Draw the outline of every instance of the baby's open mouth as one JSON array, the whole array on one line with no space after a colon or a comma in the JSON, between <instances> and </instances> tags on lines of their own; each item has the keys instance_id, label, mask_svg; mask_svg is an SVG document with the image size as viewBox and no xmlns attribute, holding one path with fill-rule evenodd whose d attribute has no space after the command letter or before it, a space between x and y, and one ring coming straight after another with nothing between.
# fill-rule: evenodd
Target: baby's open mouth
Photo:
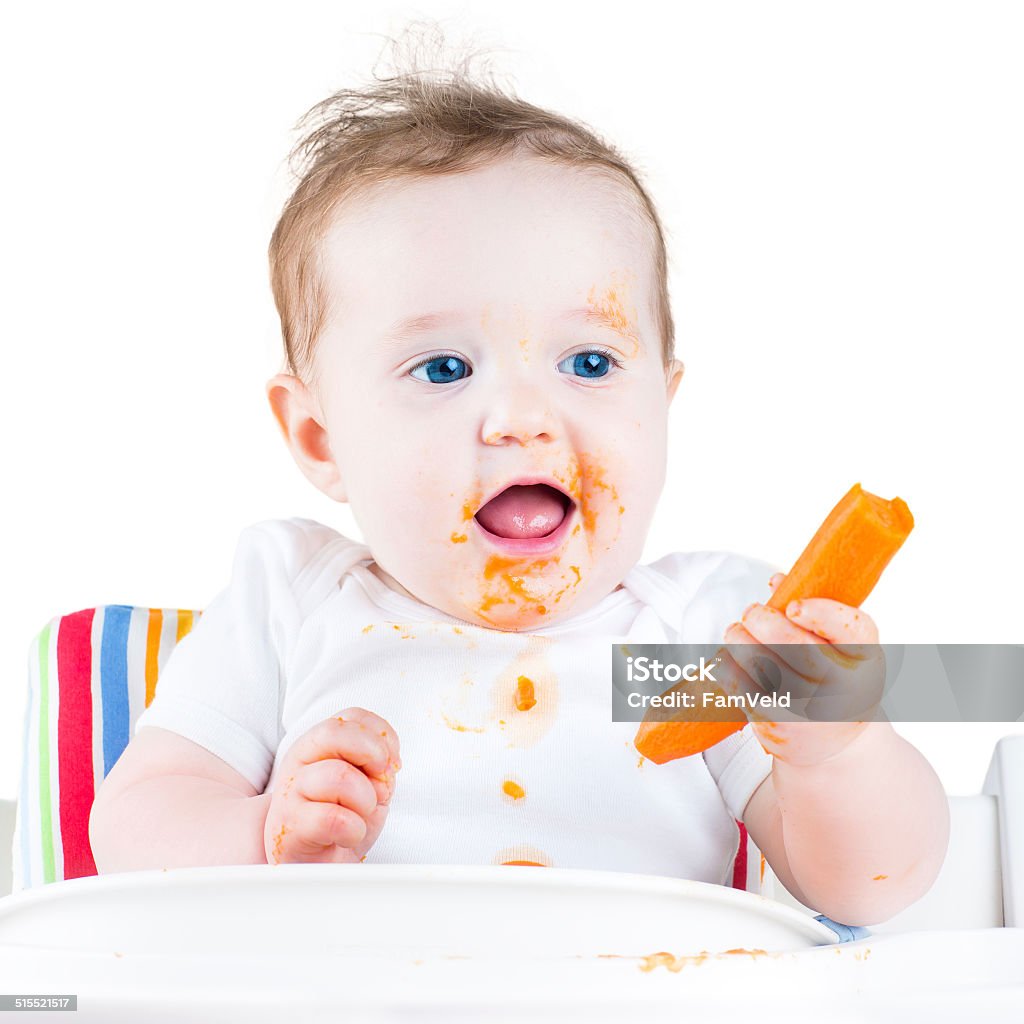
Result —
<instances>
[{"instance_id":1,"label":"baby's open mouth","mask_svg":"<svg viewBox=\"0 0 1024 1024\"><path fill-rule=\"evenodd\" d=\"M511 539L534 539L548 536L560 526L573 504L570 497L550 485L542 484L513 485L505 489L479 509L475 517L486 530L499 537Z\"/></svg>"}]
</instances>

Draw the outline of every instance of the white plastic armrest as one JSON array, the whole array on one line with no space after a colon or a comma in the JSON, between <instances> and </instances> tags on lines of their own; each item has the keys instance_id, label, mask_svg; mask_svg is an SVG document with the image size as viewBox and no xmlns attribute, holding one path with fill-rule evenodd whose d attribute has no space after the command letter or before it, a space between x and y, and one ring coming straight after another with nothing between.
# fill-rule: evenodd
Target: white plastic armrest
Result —
<instances>
[{"instance_id":1,"label":"white plastic armrest","mask_svg":"<svg viewBox=\"0 0 1024 1024\"><path fill-rule=\"evenodd\" d=\"M16 802L9 800L0 800L0 898L11 893L13 881L12 874L13 839L14 834Z\"/></svg>"},{"instance_id":2,"label":"white plastic armrest","mask_svg":"<svg viewBox=\"0 0 1024 1024\"><path fill-rule=\"evenodd\" d=\"M997 742L983 787L983 793L997 797L1003 896L1004 927L1024 927L1024 735L1005 736Z\"/></svg>"}]
</instances>

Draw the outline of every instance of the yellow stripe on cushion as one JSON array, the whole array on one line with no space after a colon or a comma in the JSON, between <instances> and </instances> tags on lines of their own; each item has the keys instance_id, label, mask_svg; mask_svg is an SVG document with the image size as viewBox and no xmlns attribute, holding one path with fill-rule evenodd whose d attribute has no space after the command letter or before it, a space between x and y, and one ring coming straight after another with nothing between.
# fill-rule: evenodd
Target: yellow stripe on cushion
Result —
<instances>
[{"instance_id":1,"label":"yellow stripe on cushion","mask_svg":"<svg viewBox=\"0 0 1024 1024\"><path fill-rule=\"evenodd\" d=\"M178 642L192 630L194 622L193 610L178 609L177 612L177 627L176 642Z\"/></svg>"},{"instance_id":2,"label":"yellow stripe on cushion","mask_svg":"<svg viewBox=\"0 0 1024 1024\"><path fill-rule=\"evenodd\" d=\"M162 609L150 608L147 629L145 665L145 706L148 708L154 696L159 667L158 659L163 621Z\"/></svg>"}]
</instances>

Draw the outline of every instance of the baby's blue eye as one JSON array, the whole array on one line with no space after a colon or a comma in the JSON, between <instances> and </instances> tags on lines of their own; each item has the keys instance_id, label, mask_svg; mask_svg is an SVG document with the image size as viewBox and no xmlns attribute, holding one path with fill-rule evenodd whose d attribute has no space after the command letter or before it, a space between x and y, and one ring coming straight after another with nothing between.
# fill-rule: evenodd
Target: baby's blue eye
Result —
<instances>
[{"instance_id":1,"label":"baby's blue eye","mask_svg":"<svg viewBox=\"0 0 1024 1024\"><path fill-rule=\"evenodd\" d=\"M416 376L416 370L427 369L427 382L442 384L460 380L471 375L471 371L465 361L453 354L441 353L412 368L409 372L418 380L425 380L420 376Z\"/></svg>"},{"instance_id":2,"label":"baby's blue eye","mask_svg":"<svg viewBox=\"0 0 1024 1024\"><path fill-rule=\"evenodd\" d=\"M559 370L567 363L572 363L572 372L576 375L583 378L597 379L607 375L612 365L618 366L622 365L607 351L602 349L595 349L581 352L568 357L559 364Z\"/></svg>"},{"instance_id":3,"label":"baby's blue eye","mask_svg":"<svg viewBox=\"0 0 1024 1024\"><path fill-rule=\"evenodd\" d=\"M472 371L464 359L451 352L441 352L430 357L408 371L414 378L428 383L441 384L457 382L471 375ZM600 348L595 348L568 356L558 365L558 369L584 379L599 379L608 375L612 366L620 368L621 364L610 351ZM416 372L426 370L425 377ZM563 369L567 364L571 364L571 369Z\"/></svg>"}]
</instances>

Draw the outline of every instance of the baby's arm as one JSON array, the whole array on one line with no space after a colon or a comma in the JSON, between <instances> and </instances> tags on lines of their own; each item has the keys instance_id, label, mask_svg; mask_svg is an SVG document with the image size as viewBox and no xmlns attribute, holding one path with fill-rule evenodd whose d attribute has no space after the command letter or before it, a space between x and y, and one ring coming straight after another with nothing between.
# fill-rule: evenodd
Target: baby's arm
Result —
<instances>
[{"instance_id":1,"label":"baby's arm","mask_svg":"<svg viewBox=\"0 0 1024 1024\"><path fill-rule=\"evenodd\" d=\"M790 765L776 758L771 774L752 795L743 818L751 836L787 889L805 905L835 920L850 925L870 925L886 921L919 899L932 887L944 860L949 840L949 808L943 787L927 759L886 722L873 722L840 753L819 765Z\"/></svg>"},{"instance_id":2,"label":"baby's arm","mask_svg":"<svg viewBox=\"0 0 1024 1024\"><path fill-rule=\"evenodd\" d=\"M276 793L260 793L225 761L184 737L157 727L141 727L99 789L90 818L90 841L99 874L153 868L272 863L358 861L376 841L385 822L400 760L397 734L385 720L361 708L350 708L310 729L289 749L281 765L282 786Z\"/></svg>"},{"instance_id":3,"label":"baby's arm","mask_svg":"<svg viewBox=\"0 0 1024 1024\"><path fill-rule=\"evenodd\" d=\"M886 921L926 894L939 874L948 847L950 826L948 801L941 781L927 759L886 721L874 719L884 686L884 664L874 623L864 612L831 600L814 598L790 602L785 613L753 604L725 635L738 659L750 662L759 642L770 646L780 657L797 664L826 696L838 682L841 699L861 698L863 720L773 722L764 718L753 724L761 744L774 758L772 771L748 802L743 818L751 836L787 889L801 902L841 923L864 926Z\"/></svg>"},{"instance_id":4,"label":"baby's arm","mask_svg":"<svg viewBox=\"0 0 1024 1024\"><path fill-rule=\"evenodd\" d=\"M169 730L143 726L134 737L100 786L90 815L89 838L99 874L154 868L236 864L266 864L263 831L272 795L258 793L246 779L218 757L197 744Z\"/></svg>"}]
</instances>

